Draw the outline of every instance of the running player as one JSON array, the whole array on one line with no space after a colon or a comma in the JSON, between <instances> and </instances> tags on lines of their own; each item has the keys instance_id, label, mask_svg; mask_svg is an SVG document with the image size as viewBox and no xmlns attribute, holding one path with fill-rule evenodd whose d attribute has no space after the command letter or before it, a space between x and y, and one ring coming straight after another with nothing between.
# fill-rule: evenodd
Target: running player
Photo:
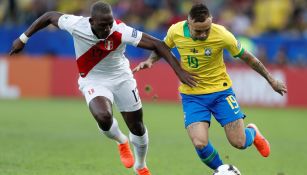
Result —
<instances>
[{"instance_id":1,"label":"running player","mask_svg":"<svg viewBox=\"0 0 307 175\"><path fill-rule=\"evenodd\" d=\"M282 95L288 91L284 83L274 79L261 62L249 52L242 47L241 45L229 31L220 25L212 23L212 18L206 5L204 4L195 4L190 11L187 20L176 23L170 27L164 41L169 48L177 48L181 57L181 64L184 69L192 74L196 74L197 87L192 87L182 84L179 88L181 95L184 114L185 127L200 159L210 168L215 169L223 164L219 154L209 140L208 131L212 114L224 129L227 137L231 145L239 149L244 149L248 147L253 143L262 156L268 157L270 153L270 147L269 143L261 134L255 124L249 124L245 128L243 120L245 116L242 112L232 89L232 83L226 69L223 59L223 50L227 49L234 57L239 58L264 77L275 91ZM159 60L159 57L153 52L149 58L145 61L140 63L133 71L135 72L145 68L150 68L155 61Z\"/></svg>"},{"instance_id":2,"label":"running player","mask_svg":"<svg viewBox=\"0 0 307 175\"><path fill-rule=\"evenodd\" d=\"M76 16L57 12L47 12L35 21L19 38L14 41L10 55L20 52L31 35L51 24L61 29L68 31L73 36L75 50L80 77L78 81L80 90L84 96L91 112L96 121L101 132L111 139L115 140L118 144L121 160L125 167L130 168L133 166L135 171L138 175L150 175L150 172L146 165L145 161L148 147L148 133L146 128L143 123L143 116L141 100L138 94L137 85L129 66L129 62L124 55L126 44L148 49L153 50L168 61L182 82L191 86L195 85L194 79L185 71L181 68L176 59L169 51L164 43L148 35L126 25L122 22L113 18L112 10L110 5L106 3L98 1L91 6L91 17ZM130 148L127 136L122 133L115 118L113 118L112 109L113 102L115 102L125 121L130 131L129 138L134 147L135 161Z\"/></svg>"}]
</instances>

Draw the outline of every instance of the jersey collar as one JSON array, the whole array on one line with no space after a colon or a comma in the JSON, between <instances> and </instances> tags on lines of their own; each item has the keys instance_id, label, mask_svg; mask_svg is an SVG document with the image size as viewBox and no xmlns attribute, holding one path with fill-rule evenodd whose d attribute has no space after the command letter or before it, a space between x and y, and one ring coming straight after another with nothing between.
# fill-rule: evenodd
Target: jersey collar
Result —
<instances>
[{"instance_id":1,"label":"jersey collar","mask_svg":"<svg viewBox=\"0 0 307 175\"><path fill-rule=\"evenodd\" d=\"M186 20L183 26L184 37L191 38L190 32L187 21Z\"/></svg>"},{"instance_id":2,"label":"jersey collar","mask_svg":"<svg viewBox=\"0 0 307 175\"><path fill-rule=\"evenodd\" d=\"M191 36L190 31L188 26L188 22L186 21L185 20L183 27L184 37L188 38L192 38L194 42L195 41L199 41L197 39L193 39ZM208 38L205 40L204 41L208 40ZM210 35L209 36L210 38Z\"/></svg>"}]
</instances>

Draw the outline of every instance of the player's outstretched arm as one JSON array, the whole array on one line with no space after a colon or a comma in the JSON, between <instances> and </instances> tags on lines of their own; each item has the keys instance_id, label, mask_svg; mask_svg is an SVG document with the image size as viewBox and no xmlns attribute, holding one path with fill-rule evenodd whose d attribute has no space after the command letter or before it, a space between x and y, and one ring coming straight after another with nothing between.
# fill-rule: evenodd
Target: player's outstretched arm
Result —
<instances>
[{"instance_id":1,"label":"player's outstretched arm","mask_svg":"<svg viewBox=\"0 0 307 175\"><path fill-rule=\"evenodd\" d=\"M146 49L153 50L159 57L163 57L165 59L175 72L178 77L182 83L189 85L191 87L192 87L196 86L196 82L192 75L182 69L178 61L175 56L171 53L169 47L163 42L155 38L144 33L143 34L141 40L138 45L138 47L144 48ZM152 55L155 57L157 56Z\"/></svg>"},{"instance_id":2,"label":"player's outstretched arm","mask_svg":"<svg viewBox=\"0 0 307 175\"><path fill-rule=\"evenodd\" d=\"M150 68L151 68L153 64L159 60L160 60L160 58L153 50L147 60L141 62L133 69L133 73L137 72L143 69Z\"/></svg>"},{"instance_id":3,"label":"player's outstretched arm","mask_svg":"<svg viewBox=\"0 0 307 175\"><path fill-rule=\"evenodd\" d=\"M285 84L281 81L277 80L274 78L272 76L262 63L253 55L249 52L245 50L241 57L239 58L242 60L246 63L257 72L264 77L275 91L282 95L285 93L287 93L287 89Z\"/></svg>"},{"instance_id":4,"label":"player's outstretched arm","mask_svg":"<svg viewBox=\"0 0 307 175\"><path fill-rule=\"evenodd\" d=\"M18 38L13 42L12 48L9 54L12 55L17 53L21 51L24 47L29 37L31 36L38 31L44 28L50 24L52 24L57 27L58 27L58 22L59 18L64 14L57 12L53 12L47 12L44 14L31 24L31 26Z\"/></svg>"}]
</instances>

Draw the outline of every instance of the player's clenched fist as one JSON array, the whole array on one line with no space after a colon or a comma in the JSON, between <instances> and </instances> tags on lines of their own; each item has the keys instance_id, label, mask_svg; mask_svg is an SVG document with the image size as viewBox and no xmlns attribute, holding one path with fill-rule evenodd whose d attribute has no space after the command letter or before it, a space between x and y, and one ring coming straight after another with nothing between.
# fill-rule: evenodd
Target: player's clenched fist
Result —
<instances>
[{"instance_id":1,"label":"player's clenched fist","mask_svg":"<svg viewBox=\"0 0 307 175\"><path fill-rule=\"evenodd\" d=\"M25 44L18 38L13 42L12 48L9 54L10 55L11 55L15 54L19 52L24 48Z\"/></svg>"},{"instance_id":2,"label":"player's clenched fist","mask_svg":"<svg viewBox=\"0 0 307 175\"><path fill-rule=\"evenodd\" d=\"M197 82L194 77L196 76L195 74L188 72L182 69L183 70L179 72L178 75L179 78L182 83L187 85L191 87L192 88L197 86Z\"/></svg>"},{"instance_id":3,"label":"player's clenched fist","mask_svg":"<svg viewBox=\"0 0 307 175\"><path fill-rule=\"evenodd\" d=\"M277 80L274 79L271 83L270 81L270 84L275 91L279 93L279 94L283 96L283 94L287 93L287 88L285 84L281 81Z\"/></svg>"}]
</instances>

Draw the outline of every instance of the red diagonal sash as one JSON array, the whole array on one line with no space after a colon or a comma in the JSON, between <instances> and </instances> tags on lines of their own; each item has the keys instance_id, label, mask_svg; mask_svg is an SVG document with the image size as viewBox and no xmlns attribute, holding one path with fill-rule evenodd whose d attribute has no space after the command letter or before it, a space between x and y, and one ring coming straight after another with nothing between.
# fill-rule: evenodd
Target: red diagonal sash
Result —
<instances>
[{"instance_id":1,"label":"red diagonal sash","mask_svg":"<svg viewBox=\"0 0 307 175\"><path fill-rule=\"evenodd\" d=\"M77 59L77 63L79 71L81 77L86 77L90 70L94 67L102 60L108 56L112 51L116 50L119 45L121 44L121 40L122 34L116 31L110 35L106 40L98 42L97 44L92 47L86 52Z\"/></svg>"}]
</instances>

